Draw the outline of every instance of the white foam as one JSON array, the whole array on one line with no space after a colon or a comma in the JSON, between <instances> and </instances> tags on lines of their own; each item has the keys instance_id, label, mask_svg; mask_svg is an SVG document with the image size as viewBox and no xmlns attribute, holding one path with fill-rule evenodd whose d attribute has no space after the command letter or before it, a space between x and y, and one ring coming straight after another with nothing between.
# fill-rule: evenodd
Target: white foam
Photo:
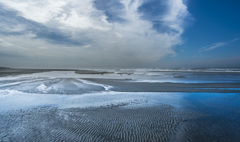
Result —
<instances>
[{"instance_id":1,"label":"white foam","mask_svg":"<svg viewBox=\"0 0 240 142\"><path fill-rule=\"evenodd\" d=\"M35 81L40 81L44 79L31 79L33 80L28 80L16 82L6 84L0 85L0 87L4 87L8 86L17 85L24 83L34 82Z\"/></svg>"},{"instance_id":2,"label":"white foam","mask_svg":"<svg viewBox=\"0 0 240 142\"><path fill-rule=\"evenodd\" d=\"M114 88L112 86L108 85L100 84L89 81L81 79L77 79L79 80L85 84L92 85L100 86L104 88L106 92L107 91L108 91L112 88Z\"/></svg>"},{"instance_id":3,"label":"white foam","mask_svg":"<svg viewBox=\"0 0 240 142\"><path fill-rule=\"evenodd\" d=\"M9 90L5 91L9 93L6 95L4 91L0 91L0 96L6 96L4 97L0 97L0 111L18 109L25 109L34 107L45 106L52 106L50 105L56 106L60 108L64 108L81 107L79 108L92 107L105 106L114 104L116 105L124 103L132 106L130 107L138 107L155 105L160 103L165 104L180 106L179 102L183 99L181 99L182 96L176 93L150 93L146 92L142 93L124 92L108 92L92 93L88 93L81 95L68 95L48 94L44 94L24 93L19 91Z\"/></svg>"},{"instance_id":4,"label":"white foam","mask_svg":"<svg viewBox=\"0 0 240 142\"><path fill-rule=\"evenodd\" d=\"M36 88L38 91L41 91L45 93L47 92L47 85L46 87L43 83Z\"/></svg>"},{"instance_id":5,"label":"white foam","mask_svg":"<svg viewBox=\"0 0 240 142\"><path fill-rule=\"evenodd\" d=\"M4 90L0 90L0 98L4 98L10 96L11 95L9 91Z\"/></svg>"}]
</instances>

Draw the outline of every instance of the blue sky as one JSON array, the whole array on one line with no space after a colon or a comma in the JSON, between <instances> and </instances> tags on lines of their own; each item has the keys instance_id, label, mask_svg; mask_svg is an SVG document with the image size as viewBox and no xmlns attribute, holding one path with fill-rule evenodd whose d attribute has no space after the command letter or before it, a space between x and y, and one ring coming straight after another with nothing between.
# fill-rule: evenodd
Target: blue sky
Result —
<instances>
[{"instance_id":1,"label":"blue sky","mask_svg":"<svg viewBox=\"0 0 240 142\"><path fill-rule=\"evenodd\" d=\"M231 1L226 1L222 0L216 1L211 0L207 1L192 1L187 2L188 10L194 19L192 23L185 30L182 36L185 43L178 47L179 51L176 57L172 58L166 58L165 62L176 65L176 64L187 67L189 66L198 67L240 67L240 39L239 41L240 33L240 27L239 29L240 21L240 17L239 19L240 11L238 6L240 3L240 1L235 0ZM216 45L222 45L215 48L201 52L201 48L208 47L205 49L210 49L210 47L214 47Z\"/></svg>"},{"instance_id":2,"label":"blue sky","mask_svg":"<svg viewBox=\"0 0 240 142\"><path fill-rule=\"evenodd\" d=\"M240 67L240 27L240 11L238 8L240 1L236 0L229 1L223 0L216 1L212 0L205 1L199 0L114 0L86 0L82 1L76 0L4 0L0 0L0 66L19 67L46 68L67 68L94 67L98 68L105 67L130 68L140 67Z\"/></svg>"}]
</instances>

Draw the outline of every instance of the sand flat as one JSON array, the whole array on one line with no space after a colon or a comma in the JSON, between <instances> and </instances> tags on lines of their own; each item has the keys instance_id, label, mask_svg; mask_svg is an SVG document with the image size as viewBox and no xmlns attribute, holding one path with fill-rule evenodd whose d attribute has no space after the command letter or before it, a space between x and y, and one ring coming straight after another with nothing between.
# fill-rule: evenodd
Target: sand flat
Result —
<instances>
[{"instance_id":1,"label":"sand flat","mask_svg":"<svg viewBox=\"0 0 240 142\"><path fill-rule=\"evenodd\" d=\"M3 77L0 77L0 140L5 141L113 141L177 141L181 142L192 141L238 141L240 136L240 102L240 78L239 74L233 73L220 73L164 72L151 73L151 70L106 70L106 74L104 70L82 71L79 75L73 70L15 70L2 71Z\"/></svg>"}]
</instances>

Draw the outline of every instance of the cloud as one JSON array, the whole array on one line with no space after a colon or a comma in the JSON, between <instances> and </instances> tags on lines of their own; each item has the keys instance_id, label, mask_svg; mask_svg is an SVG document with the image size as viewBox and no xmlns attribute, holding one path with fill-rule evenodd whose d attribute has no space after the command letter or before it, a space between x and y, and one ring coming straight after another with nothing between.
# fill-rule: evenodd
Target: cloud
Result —
<instances>
[{"instance_id":1,"label":"cloud","mask_svg":"<svg viewBox=\"0 0 240 142\"><path fill-rule=\"evenodd\" d=\"M182 43L181 36L184 31L185 20L189 15L187 7L182 0L169 0L162 2L154 10L148 7L149 2L158 3L158 0L115 0L110 2L106 0L86 0L82 1L74 0L21 0L0 0L0 5L1 9L0 14L1 19L0 24L4 28L0 30L0 38L4 43L8 43L12 45L11 47L4 44L0 44L0 53L21 55L33 60L27 63L32 66L41 61L41 66L46 66L57 65L56 62L62 61L62 67L71 65L71 67L139 67L157 64L160 59L166 56L175 54L173 47ZM150 14L159 11L158 14ZM18 46L27 50L19 49ZM38 56L38 59L32 58ZM168 29L166 30L158 30L160 29Z\"/></svg>"},{"instance_id":2,"label":"cloud","mask_svg":"<svg viewBox=\"0 0 240 142\"><path fill-rule=\"evenodd\" d=\"M215 43L209 46L206 46L199 49L199 52L203 52L212 50L216 48L224 46L230 43L235 41L240 40L240 38L236 38L232 40L227 42L223 42Z\"/></svg>"},{"instance_id":3,"label":"cloud","mask_svg":"<svg viewBox=\"0 0 240 142\"><path fill-rule=\"evenodd\" d=\"M236 38L232 40L229 42L234 42L235 41L240 40L240 38Z\"/></svg>"},{"instance_id":4,"label":"cloud","mask_svg":"<svg viewBox=\"0 0 240 142\"><path fill-rule=\"evenodd\" d=\"M206 46L199 49L199 52L209 51L219 47L223 46L227 44L225 41L225 43L223 42L218 42L220 43L215 43L209 46Z\"/></svg>"}]
</instances>

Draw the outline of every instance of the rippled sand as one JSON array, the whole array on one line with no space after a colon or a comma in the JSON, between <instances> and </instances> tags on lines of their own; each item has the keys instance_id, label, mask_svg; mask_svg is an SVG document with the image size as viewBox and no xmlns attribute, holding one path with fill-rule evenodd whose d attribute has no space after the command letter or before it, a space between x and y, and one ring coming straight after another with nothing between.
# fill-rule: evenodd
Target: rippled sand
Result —
<instances>
[{"instance_id":1,"label":"rippled sand","mask_svg":"<svg viewBox=\"0 0 240 142\"><path fill-rule=\"evenodd\" d=\"M189 141L238 141L240 134L239 127L240 129L239 116L236 112L230 115L229 110L212 112L211 110L205 113L199 111L188 109L178 108L167 105L159 105L154 107L132 108L124 108L124 106L129 104L122 104L120 105L113 105L100 107L80 108L74 108L60 109L52 107L42 107L29 110L18 110L5 112L0 114L1 124L1 136L3 140L10 141L137 141L180 141L184 142ZM227 115L225 117L221 115Z\"/></svg>"},{"instance_id":2,"label":"rippled sand","mask_svg":"<svg viewBox=\"0 0 240 142\"><path fill-rule=\"evenodd\" d=\"M136 74L116 72L111 75L112 71L105 73L94 71L87 74L75 74L74 71L60 71L44 73L26 74L18 76L7 76L0 78L0 141L90 141L130 141L142 142L149 141L157 142L166 141L181 142L224 141L228 142L239 141L240 135L240 97L239 74L223 73L218 74L196 73L192 74L184 73L161 73L157 75L152 73ZM145 81L150 78L150 82ZM160 82L162 81L171 81L169 82ZM132 79L124 79L127 77ZM213 82L209 82L212 78Z\"/></svg>"},{"instance_id":3,"label":"rippled sand","mask_svg":"<svg viewBox=\"0 0 240 142\"><path fill-rule=\"evenodd\" d=\"M181 111L180 111L175 108L168 105L162 105L155 107L131 109L127 109L121 108L125 105L119 106L113 106L81 109L77 108L61 109L53 108L49 107L32 109L33 110L19 110L0 115L2 121L6 122L5 124L1 124L2 130L1 128L2 137L6 136L5 140L16 141L64 141L62 140L71 141L137 141L135 142L144 141L170 141L174 135L178 134L179 124L185 122L189 119L193 119L202 115L198 113Z\"/></svg>"}]
</instances>

